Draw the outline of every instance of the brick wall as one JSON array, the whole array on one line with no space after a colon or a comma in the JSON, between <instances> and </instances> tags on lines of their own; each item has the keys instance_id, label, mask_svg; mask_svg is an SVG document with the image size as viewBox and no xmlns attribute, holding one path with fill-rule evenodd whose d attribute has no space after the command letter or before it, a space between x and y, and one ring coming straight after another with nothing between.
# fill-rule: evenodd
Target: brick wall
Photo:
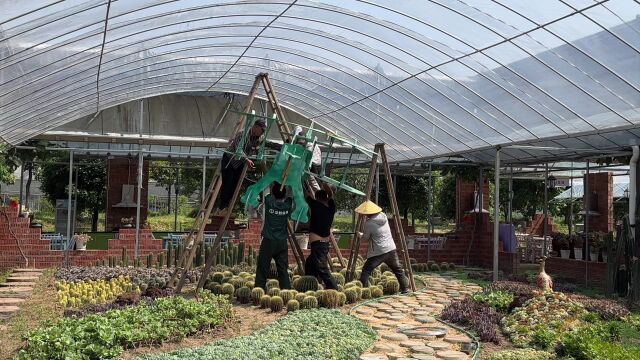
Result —
<instances>
[{"instance_id":1,"label":"brick wall","mask_svg":"<svg viewBox=\"0 0 640 360\"><path fill-rule=\"evenodd\" d=\"M544 236L544 214L535 214L532 220L527 224L527 228L525 229L525 233L526 233L538 236ZM557 232L557 226L555 225L551 216L548 216L548 235L552 234Z\"/></svg>"},{"instance_id":2,"label":"brick wall","mask_svg":"<svg viewBox=\"0 0 640 360\"><path fill-rule=\"evenodd\" d=\"M592 262L588 262L580 260L564 259L563 258L551 257L546 260L546 264L545 271L553 277L560 277L574 281L579 284L585 285L585 275L587 276L588 286L599 288L604 290L606 283L606 263Z\"/></svg>"},{"instance_id":3,"label":"brick wall","mask_svg":"<svg viewBox=\"0 0 640 360\"><path fill-rule=\"evenodd\" d=\"M462 223L466 213L474 208L475 201L474 192L476 190L476 186L475 182L471 182L465 181L460 178L456 178L456 218L458 223ZM483 209L489 209L489 185L487 179L484 177L483 192Z\"/></svg>"},{"instance_id":4,"label":"brick wall","mask_svg":"<svg viewBox=\"0 0 640 360\"><path fill-rule=\"evenodd\" d=\"M588 178L588 185L590 209L600 214L590 216L589 221L589 231L599 231L607 233L613 231L613 178L611 173L591 173ZM586 197L582 199L585 201Z\"/></svg>"},{"instance_id":5,"label":"brick wall","mask_svg":"<svg viewBox=\"0 0 640 360\"><path fill-rule=\"evenodd\" d=\"M136 208L132 207L122 208L113 206L121 202L122 196L122 186L126 184L135 185L134 201L137 201L137 181L138 157L116 157L108 160L107 167L107 193L106 216L106 231L112 231L120 227L122 217L133 217L135 225ZM144 224L147 218L149 167L149 160L143 161L143 173L142 190L141 194L140 223Z\"/></svg>"},{"instance_id":6,"label":"brick wall","mask_svg":"<svg viewBox=\"0 0 640 360\"><path fill-rule=\"evenodd\" d=\"M41 239L41 229L29 227L29 219L18 217L18 209L0 208L0 212L6 214L6 216L0 214L0 267L24 267L25 263L15 239L11 234L10 229L14 232L23 251L29 262L29 267L43 268L56 267L64 265L64 252L50 250L50 241ZM127 248L129 260L134 260L135 248L135 229L121 229L117 239L109 239L109 250L90 250L82 251L76 250L68 252L70 264L82 266L93 265L99 260L106 259L110 256L115 256L119 261L121 258L122 248ZM140 252L143 261L149 253L156 255L162 251L162 241L154 239L150 229L141 229Z\"/></svg>"}]
</instances>

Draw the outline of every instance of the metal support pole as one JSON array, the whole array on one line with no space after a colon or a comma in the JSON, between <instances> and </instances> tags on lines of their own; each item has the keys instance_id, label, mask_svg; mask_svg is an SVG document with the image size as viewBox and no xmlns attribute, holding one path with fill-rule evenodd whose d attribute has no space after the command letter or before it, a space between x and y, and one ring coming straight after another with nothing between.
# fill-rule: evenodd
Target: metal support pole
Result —
<instances>
[{"instance_id":1,"label":"metal support pole","mask_svg":"<svg viewBox=\"0 0 640 360\"><path fill-rule=\"evenodd\" d=\"M573 230L574 212L573 214L574 208L574 195L573 190L574 192L573 181L573 161L572 163L571 168L570 183L570 197L569 220L568 229L569 235L573 235Z\"/></svg>"},{"instance_id":2,"label":"metal support pole","mask_svg":"<svg viewBox=\"0 0 640 360\"><path fill-rule=\"evenodd\" d=\"M19 214L23 213L22 212L23 204L23 197L24 177L24 163L21 162L20 169L21 170L20 174L20 178L19 197Z\"/></svg>"},{"instance_id":3,"label":"metal support pole","mask_svg":"<svg viewBox=\"0 0 640 360\"><path fill-rule=\"evenodd\" d=\"M207 161L207 157L203 157L202 179L202 187L201 196L201 200L203 203L205 199L206 185L206 177Z\"/></svg>"},{"instance_id":4,"label":"metal support pole","mask_svg":"<svg viewBox=\"0 0 640 360\"><path fill-rule=\"evenodd\" d=\"M494 240L493 249L493 281L498 281L499 261L499 254L498 250L499 244L499 208L500 186L500 147L497 147L496 150L494 182L495 182L494 209L494 230L493 236ZM479 207L482 208L482 202ZM482 188L480 190L482 193Z\"/></svg>"},{"instance_id":5,"label":"metal support pole","mask_svg":"<svg viewBox=\"0 0 640 360\"><path fill-rule=\"evenodd\" d=\"M428 183L428 191L429 196L428 203L428 216L427 214L428 222L427 235L428 239L427 246L427 261L431 261L431 235L433 231L433 212L432 214L433 206L433 194L432 171L432 165L433 164L429 163L428 172L429 170Z\"/></svg>"},{"instance_id":6,"label":"metal support pole","mask_svg":"<svg viewBox=\"0 0 640 360\"><path fill-rule=\"evenodd\" d=\"M586 165L586 176L584 182L584 186L583 197L585 200L585 220L584 224L585 234L585 243L583 251L585 263L585 287L588 287L588 262L590 261L589 238L589 217L591 213L590 204L589 182L590 168L590 164L588 159Z\"/></svg>"},{"instance_id":7,"label":"metal support pole","mask_svg":"<svg viewBox=\"0 0 640 360\"><path fill-rule=\"evenodd\" d=\"M141 197L143 177L143 153L139 152L138 156L137 179L137 189L136 212L136 226L135 249L135 257L136 259L141 255L139 254L140 248L140 225L141 203Z\"/></svg>"},{"instance_id":8,"label":"metal support pole","mask_svg":"<svg viewBox=\"0 0 640 360\"><path fill-rule=\"evenodd\" d=\"M67 225L65 251L65 266L69 266L68 260L68 256L70 240L72 235L71 230L71 218L73 209L72 206L72 195L73 189L72 191L73 181L73 151L70 151L69 160L69 171L68 184L67 221Z\"/></svg>"},{"instance_id":9,"label":"metal support pole","mask_svg":"<svg viewBox=\"0 0 640 360\"><path fill-rule=\"evenodd\" d=\"M544 204L544 219L543 228L543 257L548 256L548 250L547 246L548 242L547 235L548 237L548 198L549 178L548 163L545 163L545 171Z\"/></svg>"},{"instance_id":10,"label":"metal support pole","mask_svg":"<svg viewBox=\"0 0 640 360\"><path fill-rule=\"evenodd\" d=\"M513 166L511 166L510 169L510 174L508 184L508 202L507 219L506 219L509 224L513 225L512 216L512 212L513 190Z\"/></svg>"},{"instance_id":11,"label":"metal support pole","mask_svg":"<svg viewBox=\"0 0 640 360\"><path fill-rule=\"evenodd\" d=\"M177 231L178 216L179 206L179 190L180 174L180 170L179 168L175 171L177 171L174 193L175 196L174 201L174 231Z\"/></svg>"}]
</instances>

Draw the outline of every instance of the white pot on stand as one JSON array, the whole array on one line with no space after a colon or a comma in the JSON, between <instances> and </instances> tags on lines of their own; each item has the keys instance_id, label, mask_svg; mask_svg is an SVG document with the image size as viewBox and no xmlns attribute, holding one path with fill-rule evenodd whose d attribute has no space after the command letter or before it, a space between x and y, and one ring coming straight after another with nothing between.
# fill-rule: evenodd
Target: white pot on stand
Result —
<instances>
[{"instance_id":1,"label":"white pot on stand","mask_svg":"<svg viewBox=\"0 0 640 360\"><path fill-rule=\"evenodd\" d=\"M569 249L565 250L562 249L560 250L561 254L561 258L565 259L569 259L570 254L570 250Z\"/></svg>"}]
</instances>

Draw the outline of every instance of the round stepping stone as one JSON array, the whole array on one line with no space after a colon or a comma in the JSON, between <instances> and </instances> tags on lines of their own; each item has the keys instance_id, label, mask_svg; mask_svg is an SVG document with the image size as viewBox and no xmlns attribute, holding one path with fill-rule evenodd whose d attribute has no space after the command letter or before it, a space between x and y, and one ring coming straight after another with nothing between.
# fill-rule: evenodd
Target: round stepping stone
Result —
<instances>
[{"instance_id":1,"label":"round stepping stone","mask_svg":"<svg viewBox=\"0 0 640 360\"><path fill-rule=\"evenodd\" d=\"M405 317L405 315L392 315L388 316L388 319L394 321L400 321L404 319Z\"/></svg>"},{"instance_id":2,"label":"round stepping stone","mask_svg":"<svg viewBox=\"0 0 640 360\"><path fill-rule=\"evenodd\" d=\"M419 353L423 354L434 355L435 354L435 350L432 348L428 346L423 345L421 346L416 346L411 348L411 351L414 353Z\"/></svg>"},{"instance_id":3,"label":"round stepping stone","mask_svg":"<svg viewBox=\"0 0 640 360\"><path fill-rule=\"evenodd\" d=\"M358 314L371 315L375 313L376 312L375 310L370 308L363 307L355 310L356 313Z\"/></svg>"},{"instance_id":4,"label":"round stepping stone","mask_svg":"<svg viewBox=\"0 0 640 360\"><path fill-rule=\"evenodd\" d=\"M444 341L455 344L468 344L472 342L472 340L466 336L462 335L452 335L444 337Z\"/></svg>"},{"instance_id":5,"label":"round stepping stone","mask_svg":"<svg viewBox=\"0 0 640 360\"><path fill-rule=\"evenodd\" d=\"M5 283L0 283L0 287L32 287L36 285L36 283L32 282L7 282Z\"/></svg>"},{"instance_id":6,"label":"round stepping stone","mask_svg":"<svg viewBox=\"0 0 640 360\"><path fill-rule=\"evenodd\" d=\"M382 338L387 340L396 341L404 341L409 340L408 336L404 334L400 333L384 333L383 335L382 333Z\"/></svg>"},{"instance_id":7,"label":"round stepping stone","mask_svg":"<svg viewBox=\"0 0 640 360\"><path fill-rule=\"evenodd\" d=\"M3 294L23 293L29 293L34 289L31 287L24 287L18 286L20 287L8 287L0 288L0 295Z\"/></svg>"},{"instance_id":8,"label":"round stepping stone","mask_svg":"<svg viewBox=\"0 0 640 360\"><path fill-rule=\"evenodd\" d=\"M416 354L412 354L412 359L423 360L436 360L438 359L434 356L429 354L424 354L418 353Z\"/></svg>"},{"instance_id":9,"label":"round stepping stone","mask_svg":"<svg viewBox=\"0 0 640 360\"><path fill-rule=\"evenodd\" d=\"M0 306L15 305L17 305L23 303L25 300L21 298L12 298L8 297L6 298L0 298Z\"/></svg>"},{"instance_id":10,"label":"round stepping stone","mask_svg":"<svg viewBox=\"0 0 640 360\"><path fill-rule=\"evenodd\" d=\"M378 352L388 353L389 352L393 352L395 348L388 344L382 343L377 343L379 344L374 344L373 349L373 351Z\"/></svg>"},{"instance_id":11,"label":"round stepping stone","mask_svg":"<svg viewBox=\"0 0 640 360\"><path fill-rule=\"evenodd\" d=\"M12 314L18 311L19 309L19 307L18 306L8 305L6 306L0 306L0 315L5 315Z\"/></svg>"},{"instance_id":12,"label":"round stepping stone","mask_svg":"<svg viewBox=\"0 0 640 360\"><path fill-rule=\"evenodd\" d=\"M446 350L451 348L451 344L450 344L446 342L437 340L438 341L432 341L427 343L426 345L432 348L437 351L442 350Z\"/></svg>"},{"instance_id":13,"label":"round stepping stone","mask_svg":"<svg viewBox=\"0 0 640 360\"><path fill-rule=\"evenodd\" d=\"M415 317L415 320L421 323L435 323L436 321L434 317L430 316L417 316L419 317Z\"/></svg>"},{"instance_id":14,"label":"round stepping stone","mask_svg":"<svg viewBox=\"0 0 640 360\"><path fill-rule=\"evenodd\" d=\"M410 348L420 346L424 346L424 342L415 340L407 340L402 342L399 344L403 347Z\"/></svg>"},{"instance_id":15,"label":"round stepping stone","mask_svg":"<svg viewBox=\"0 0 640 360\"><path fill-rule=\"evenodd\" d=\"M389 328L389 326L381 324L375 324L371 325L372 329L377 330L388 330Z\"/></svg>"},{"instance_id":16,"label":"round stepping stone","mask_svg":"<svg viewBox=\"0 0 640 360\"><path fill-rule=\"evenodd\" d=\"M381 354L371 354L367 353L369 354L363 354L358 358L361 360L386 360L389 358L385 355Z\"/></svg>"},{"instance_id":17,"label":"round stepping stone","mask_svg":"<svg viewBox=\"0 0 640 360\"><path fill-rule=\"evenodd\" d=\"M438 357L444 360L466 360L468 356L467 354L457 351L449 350L445 350L447 351L438 351L437 354Z\"/></svg>"},{"instance_id":18,"label":"round stepping stone","mask_svg":"<svg viewBox=\"0 0 640 360\"><path fill-rule=\"evenodd\" d=\"M406 356L405 354L392 352L393 353L388 353L386 354L389 359L392 360L397 360L406 358Z\"/></svg>"}]
</instances>

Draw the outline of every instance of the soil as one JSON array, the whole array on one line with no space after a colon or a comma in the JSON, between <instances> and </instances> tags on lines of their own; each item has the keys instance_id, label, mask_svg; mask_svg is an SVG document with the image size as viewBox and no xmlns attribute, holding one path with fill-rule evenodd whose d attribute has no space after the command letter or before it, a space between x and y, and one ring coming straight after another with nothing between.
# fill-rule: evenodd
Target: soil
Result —
<instances>
[{"instance_id":1,"label":"soil","mask_svg":"<svg viewBox=\"0 0 640 360\"><path fill-rule=\"evenodd\" d=\"M220 340L247 335L255 331L265 327L280 318L286 315L286 312L274 313L268 310L262 309L249 305L242 305L234 304L234 317L223 326L204 332L190 336L178 343L167 343L160 346L152 347L143 347L129 350L120 355L120 359L129 360L143 355L152 354L165 353L185 348L189 348L201 346L213 343Z\"/></svg>"}]
</instances>

